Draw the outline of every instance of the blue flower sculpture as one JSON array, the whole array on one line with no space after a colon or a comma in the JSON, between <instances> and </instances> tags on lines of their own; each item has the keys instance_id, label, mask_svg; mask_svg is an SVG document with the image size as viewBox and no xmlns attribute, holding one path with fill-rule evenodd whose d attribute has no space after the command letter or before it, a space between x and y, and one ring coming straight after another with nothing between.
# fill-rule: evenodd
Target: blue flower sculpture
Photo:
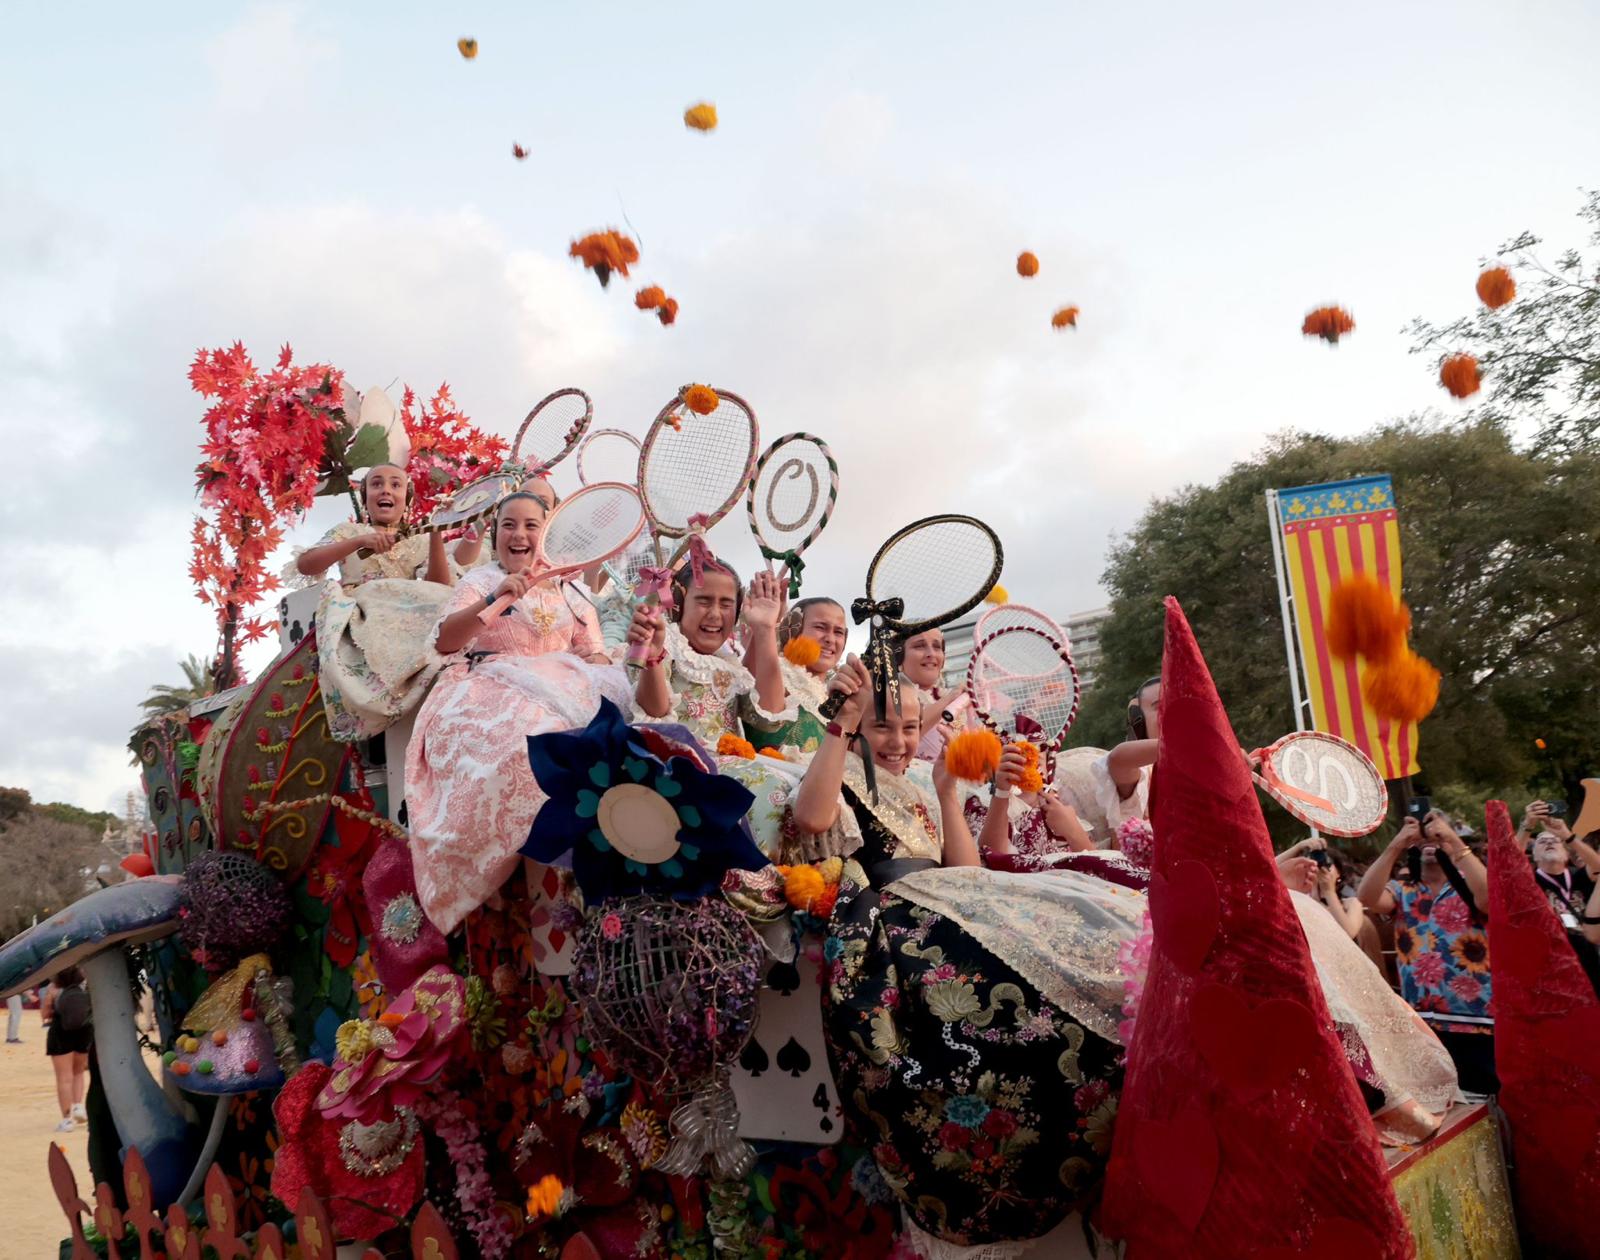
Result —
<instances>
[{"instance_id":1,"label":"blue flower sculpture","mask_svg":"<svg viewBox=\"0 0 1600 1260\"><path fill-rule=\"evenodd\" d=\"M531 771L548 798L536 815L522 853L552 866L570 863L586 903L592 906L614 898L645 893L690 900L716 891L728 869L757 870L769 863L742 825L754 796L738 781L702 769L690 755L660 757L647 746L643 734L627 724L615 704L604 699L594 720L583 730L528 737Z\"/></svg>"}]
</instances>

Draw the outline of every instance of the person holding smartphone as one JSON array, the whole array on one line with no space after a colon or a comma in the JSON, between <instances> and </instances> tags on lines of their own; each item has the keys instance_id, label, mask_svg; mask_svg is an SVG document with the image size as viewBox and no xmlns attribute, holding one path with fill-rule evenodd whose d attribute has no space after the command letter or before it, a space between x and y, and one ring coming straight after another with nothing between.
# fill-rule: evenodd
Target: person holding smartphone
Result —
<instances>
[{"instance_id":1,"label":"person holding smartphone","mask_svg":"<svg viewBox=\"0 0 1600 1260\"><path fill-rule=\"evenodd\" d=\"M1584 930L1600 873L1600 852L1573 836L1561 813L1565 812L1544 801L1534 801L1526 809L1522 826L1524 834L1531 833L1531 854L1537 886L1566 931L1569 940L1596 993L1600 996L1600 952Z\"/></svg>"},{"instance_id":2,"label":"person holding smartphone","mask_svg":"<svg viewBox=\"0 0 1600 1260\"><path fill-rule=\"evenodd\" d=\"M1395 948L1402 996L1433 1028L1456 1063L1463 1091L1486 1095L1498 1092L1493 1050L1492 985L1486 923L1487 871L1442 811L1430 808L1422 820L1408 816L1385 851L1370 865L1356 893L1368 910L1396 917ZM1395 878L1395 867L1403 855L1408 859L1400 878Z\"/></svg>"}]
</instances>

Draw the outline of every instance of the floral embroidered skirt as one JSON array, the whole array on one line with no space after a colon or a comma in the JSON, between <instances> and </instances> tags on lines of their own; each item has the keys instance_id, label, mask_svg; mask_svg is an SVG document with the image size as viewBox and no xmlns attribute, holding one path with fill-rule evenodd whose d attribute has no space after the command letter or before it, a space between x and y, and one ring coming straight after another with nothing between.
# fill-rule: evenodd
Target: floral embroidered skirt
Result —
<instances>
[{"instance_id":1,"label":"floral embroidered skirt","mask_svg":"<svg viewBox=\"0 0 1600 1260\"><path fill-rule=\"evenodd\" d=\"M825 946L825 1018L830 1054L848 1122L913 1220L927 1233L963 1245L1038 1237L1093 1197L1103 1177L1122 1078L1121 1048L1046 1001L1018 972L976 942L954 921L894 895L868 888L859 864L848 863Z\"/></svg>"},{"instance_id":2,"label":"floral embroidered skirt","mask_svg":"<svg viewBox=\"0 0 1600 1260\"><path fill-rule=\"evenodd\" d=\"M420 580L378 579L347 589L328 582L317 616L320 684L334 738L348 742L374 736L417 707L444 661L430 646L436 625L452 594L450 586Z\"/></svg>"}]
</instances>

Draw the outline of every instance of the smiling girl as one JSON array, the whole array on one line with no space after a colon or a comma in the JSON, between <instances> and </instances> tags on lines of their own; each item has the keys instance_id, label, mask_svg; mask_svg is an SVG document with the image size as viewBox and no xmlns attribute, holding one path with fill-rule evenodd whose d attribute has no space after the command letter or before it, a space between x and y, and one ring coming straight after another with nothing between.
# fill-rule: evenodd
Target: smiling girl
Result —
<instances>
[{"instance_id":1,"label":"smiling girl","mask_svg":"<svg viewBox=\"0 0 1600 1260\"><path fill-rule=\"evenodd\" d=\"M338 565L339 582L327 584L316 616L320 686L334 738L351 741L376 735L417 706L437 671L426 643L428 632L449 595L453 574L439 533L403 535L412 491L404 469L385 463L370 470L360 486L363 521L347 521L335 526L314 545L298 552L287 578L303 587Z\"/></svg>"},{"instance_id":2,"label":"smiling girl","mask_svg":"<svg viewBox=\"0 0 1600 1260\"><path fill-rule=\"evenodd\" d=\"M778 628L779 664L787 701L799 711L791 722L770 722L755 714L746 714L744 721L746 736L756 748L789 748L803 754L812 753L820 746L827 724L818 711L827 695L827 681L843 653L847 633L844 607L836 601L821 596L798 601ZM808 665L796 664L791 655L806 659L813 650L817 655Z\"/></svg>"},{"instance_id":3,"label":"smiling girl","mask_svg":"<svg viewBox=\"0 0 1600 1260\"><path fill-rule=\"evenodd\" d=\"M530 582L528 571L547 508L538 497L520 492L501 502L489 538L495 560L464 575L431 635L442 672L421 708L407 750L404 785L418 890L429 919L446 934L493 895L513 872L535 814L545 798L532 773L527 750L528 735L585 726L595 716L602 695L625 707L628 687L623 671L609 663L587 605L554 583ZM478 615L504 593L517 600L506 612L484 624Z\"/></svg>"}]
</instances>

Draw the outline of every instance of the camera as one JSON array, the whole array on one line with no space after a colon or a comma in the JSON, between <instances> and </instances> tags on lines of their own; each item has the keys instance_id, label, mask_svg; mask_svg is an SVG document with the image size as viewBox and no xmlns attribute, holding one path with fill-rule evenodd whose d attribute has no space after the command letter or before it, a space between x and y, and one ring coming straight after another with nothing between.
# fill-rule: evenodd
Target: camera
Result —
<instances>
[{"instance_id":1,"label":"camera","mask_svg":"<svg viewBox=\"0 0 1600 1260\"><path fill-rule=\"evenodd\" d=\"M1312 861L1319 867L1326 868L1332 866L1332 860L1326 849L1319 848L1310 851L1309 855Z\"/></svg>"},{"instance_id":2,"label":"camera","mask_svg":"<svg viewBox=\"0 0 1600 1260\"><path fill-rule=\"evenodd\" d=\"M1424 795L1420 795L1412 798L1406 809L1406 816L1415 819L1420 825L1432 809L1431 797Z\"/></svg>"},{"instance_id":3,"label":"camera","mask_svg":"<svg viewBox=\"0 0 1600 1260\"><path fill-rule=\"evenodd\" d=\"M1566 801L1547 801L1547 815L1550 817L1564 817L1567 811L1567 806Z\"/></svg>"}]
</instances>

